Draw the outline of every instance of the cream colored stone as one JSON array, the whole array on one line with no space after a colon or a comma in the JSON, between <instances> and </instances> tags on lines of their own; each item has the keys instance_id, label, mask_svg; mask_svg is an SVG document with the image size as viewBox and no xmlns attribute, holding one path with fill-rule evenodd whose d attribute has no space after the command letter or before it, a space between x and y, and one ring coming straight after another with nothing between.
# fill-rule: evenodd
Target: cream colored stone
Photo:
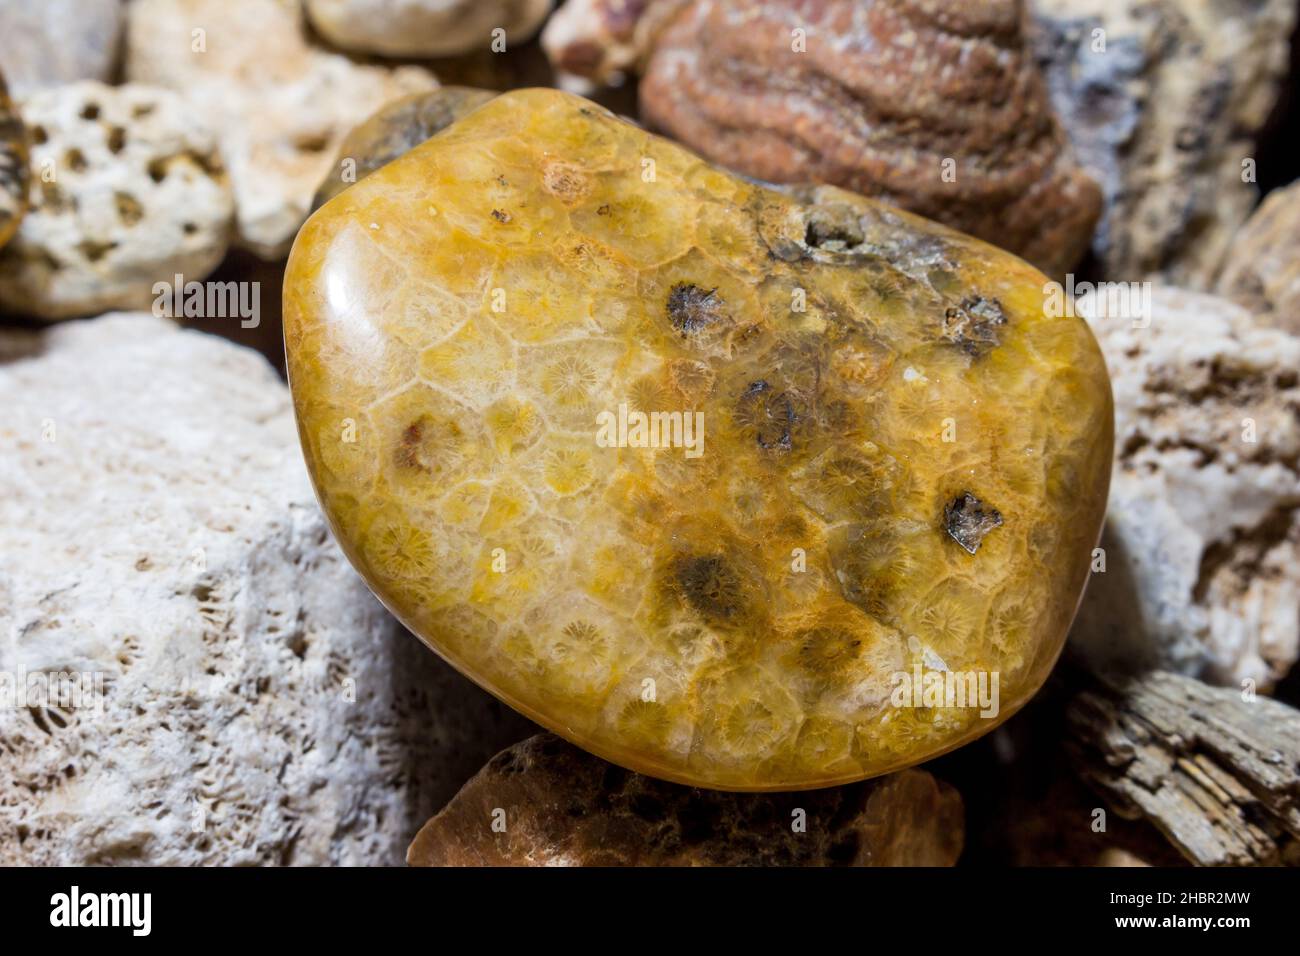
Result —
<instances>
[{"instance_id":1,"label":"cream colored stone","mask_svg":"<svg viewBox=\"0 0 1300 956\"><path fill-rule=\"evenodd\" d=\"M450 670L395 624L351 570L327 533L298 452L287 390L257 353L149 316L116 315L55 326L43 334L0 333L0 672L85 672L102 675L102 710L96 712L93 679L80 706L0 706L0 864L397 864L413 834L495 750L529 733L528 726Z\"/></svg>"},{"instance_id":2,"label":"cream colored stone","mask_svg":"<svg viewBox=\"0 0 1300 956\"><path fill-rule=\"evenodd\" d=\"M1235 236L1217 281L1217 292L1232 299L1250 310L1261 323L1300 334L1300 180L1286 187L1272 191Z\"/></svg>"},{"instance_id":3,"label":"cream colored stone","mask_svg":"<svg viewBox=\"0 0 1300 956\"><path fill-rule=\"evenodd\" d=\"M1116 460L1104 537L1106 572L1093 574L1070 642L1095 664L1155 665L1230 686L1249 678L1264 690L1291 669L1300 643L1300 462L1300 338L1258 324L1246 311L1225 299L1173 289L1155 290L1149 328L1134 328L1130 317L1093 321L1110 370L1116 403Z\"/></svg>"},{"instance_id":4,"label":"cream colored stone","mask_svg":"<svg viewBox=\"0 0 1300 956\"><path fill-rule=\"evenodd\" d=\"M389 68L361 64L311 44L297 1L273 0L134 0L129 9L127 73L130 78L182 91L195 111L221 131L221 143L235 193L239 242L266 259L285 256L296 232L308 214L315 189L329 171L343 136L387 101L438 85L427 69L411 66Z\"/></svg>"},{"instance_id":5,"label":"cream colored stone","mask_svg":"<svg viewBox=\"0 0 1300 956\"><path fill-rule=\"evenodd\" d=\"M13 94L22 95L32 90L86 79L110 82L117 63L123 24L123 3L119 0L7 0L0 4L0 62Z\"/></svg>"},{"instance_id":6,"label":"cream colored stone","mask_svg":"<svg viewBox=\"0 0 1300 956\"><path fill-rule=\"evenodd\" d=\"M0 309L50 320L96 314L116 308L149 308L155 297L153 285L181 273L187 281L203 279L221 260L227 249L234 206L215 137L178 95L166 90L132 84L116 88L85 81L30 93L18 103L31 140L31 207L15 236L0 256Z\"/></svg>"},{"instance_id":7,"label":"cream colored stone","mask_svg":"<svg viewBox=\"0 0 1300 956\"><path fill-rule=\"evenodd\" d=\"M507 47L527 41L534 35L552 6L551 0L305 0L305 8L313 25L324 38L343 49L397 57L436 57L489 49L496 30L502 30Z\"/></svg>"}]
</instances>

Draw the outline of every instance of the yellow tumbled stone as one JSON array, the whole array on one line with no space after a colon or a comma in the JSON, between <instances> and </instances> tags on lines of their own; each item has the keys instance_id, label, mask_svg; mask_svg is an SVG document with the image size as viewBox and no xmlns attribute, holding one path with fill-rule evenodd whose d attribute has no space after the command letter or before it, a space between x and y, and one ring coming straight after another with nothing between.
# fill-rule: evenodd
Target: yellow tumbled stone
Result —
<instances>
[{"instance_id":1,"label":"yellow tumbled stone","mask_svg":"<svg viewBox=\"0 0 1300 956\"><path fill-rule=\"evenodd\" d=\"M528 90L501 95L332 199L304 225L290 257L284 295L288 367L304 452L322 504L346 553L382 601L439 654L516 709L594 753L642 773L722 789L795 789L843 783L910 765L973 739L1027 702L1057 658L1086 578L1105 507L1113 431L1109 378L1085 323L1046 310L1045 277L1017 258L928 222L834 188L782 193L740 180L576 97L556 91Z\"/></svg>"}]
</instances>

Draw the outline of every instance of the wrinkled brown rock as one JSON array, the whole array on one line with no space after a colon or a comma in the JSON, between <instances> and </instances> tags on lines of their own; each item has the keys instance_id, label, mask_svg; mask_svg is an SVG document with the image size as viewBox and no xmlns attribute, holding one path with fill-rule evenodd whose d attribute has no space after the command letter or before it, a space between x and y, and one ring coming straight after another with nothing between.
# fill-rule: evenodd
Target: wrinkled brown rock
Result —
<instances>
[{"instance_id":1,"label":"wrinkled brown rock","mask_svg":"<svg viewBox=\"0 0 1300 956\"><path fill-rule=\"evenodd\" d=\"M0 75L0 246L4 245L13 236L26 209L29 183L28 147L27 134L15 104L9 97L4 78Z\"/></svg>"},{"instance_id":2,"label":"wrinkled brown rock","mask_svg":"<svg viewBox=\"0 0 1300 956\"><path fill-rule=\"evenodd\" d=\"M1202 865L1300 865L1300 712L1265 697L1247 697L1237 690L1212 688L1192 678L1156 671L1131 679L1100 685L1077 696L1068 713L1069 741L1084 778L1106 796L1118 812L1130 818L1147 817L1190 861Z\"/></svg>"},{"instance_id":3,"label":"wrinkled brown rock","mask_svg":"<svg viewBox=\"0 0 1300 956\"><path fill-rule=\"evenodd\" d=\"M879 198L1019 253L1051 275L1069 269L1085 251L1100 211L1100 191L1073 161L1026 40L1022 0L940 5L924 0L876 0L844 5L804 0L668 0L619 6L608 1L577 5L547 30L546 44L561 69L604 78L642 56L641 104L645 119L715 161L758 179L781 183L819 180Z\"/></svg>"},{"instance_id":4,"label":"wrinkled brown rock","mask_svg":"<svg viewBox=\"0 0 1300 956\"><path fill-rule=\"evenodd\" d=\"M340 146L334 167L317 192L313 202L313 209L318 208L341 191L440 131L462 116L495 96L493 92L468 88L447 86L401 98L388 104L348 133Z\"/></svg>"},{"instance_id":5,"label":"wrinkled brown rock","mask_svg":"<svg viewBox=\"0 0 1300 956\"><path fill-rule=\"evenodd\" d=\"M1290 39L1296 22L1296 0L1209 3L1204 0L1032 0L1036 48L1047 78L1053 104L1083 166L1102 185L1106 209L1091 246L1107 278L1129 280L1152 277L1197 290L1208 289L1234 233L1258 200L1253 171L1256 135L1269 119L1288 69Z\"/></svg>"},{"instance_id":6,"label":"wrinkled brown rock","mask_svg":"<svg viewBox=\"0 0 1300 956\"><path fill-rule=\"evenodd\" d=\"M1234 300L1251 311L1258 322L1300 335L1300 180L1285 188L1272 191L1235 236L1217 282L1217 292Z\"/></svg>"},{"instance_id":7,"label":"wrinkled brown rock","mask_svg":"<svg viewBox=\"0 0 1300 956\"><path fill-rule=\"evenodd\" d=\"M921 770L910 770L848 786L795 793L741 794L689 788L653 779L609 764L547 733L521 742L495 756L417 836L408 852L408 863L419 866L481 866L850 865L854 866L953 865L961 852L964 831L962 800L955 790Z\"/></svg>"}]
</instances>

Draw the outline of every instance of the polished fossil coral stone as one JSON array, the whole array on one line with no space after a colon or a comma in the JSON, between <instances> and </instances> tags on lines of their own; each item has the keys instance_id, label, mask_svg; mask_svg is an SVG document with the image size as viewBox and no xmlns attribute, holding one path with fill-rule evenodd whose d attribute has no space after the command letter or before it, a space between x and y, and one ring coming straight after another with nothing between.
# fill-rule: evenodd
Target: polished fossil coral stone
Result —
<instances>
[{"instance_id":1,"label":"polished fossil coral stone","mask_svg":"<svg viewBox=\"0 0 1300 956\"><path fill-rule=\"evenodd\" d=\"M1109 381L1085 323L1045 312L1043 276L1022 261L966 236L829 186L795 195L741 181L577 96L528 89L500 96L329 201L303 227L290 258L284 292L288 367L303 446L322 504L347 554L383 601L437 652L517 709L593 753L649 775L721 789L794 789L842 783L904 767L973 739L1022 705L1043 681L1061 647L1085 580L1105 505L1113 430ZM702 414L703 452L599 441L600 418L626 411ZM998 674L998 714L898 697L900 673Z\"/></svg>"},{"instance_id":2,"label":"polished fossil coral stone","mask_svg":"<svg viewBox=\"0 0 1300 956\"><path fill-rule=\"evenodd\" d=\"M411 94L390 102L349 132L340 145L334 168L318 190L313 201L313 211L353 183L380 168L495 96L493 92L464 87L444 86L432 90Z\"/></svg>"}]
</instances>

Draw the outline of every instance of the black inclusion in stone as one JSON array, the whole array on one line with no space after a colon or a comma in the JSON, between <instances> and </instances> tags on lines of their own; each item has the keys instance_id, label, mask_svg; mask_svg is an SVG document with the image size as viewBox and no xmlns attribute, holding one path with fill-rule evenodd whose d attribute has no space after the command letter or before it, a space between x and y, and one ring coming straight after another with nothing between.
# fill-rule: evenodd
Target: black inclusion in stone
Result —
<instances>
[{"instance_id":1,"label":"black inclusion in stone","mask_svg":"<svg viewBox=\"0 0 1300 956\"><path fill-rule=\"evenodd\" d=\"M678 283L673 287L668 296L667 307L668 316L673 327L684 336L698 332L717 322L722 316L723 302L716 294L716 289L707 290L690 283Z\"/></svg>"},{"instance_id":2,"label":"black inclusion in stone","mask_svg":"<svg viewBox=\"0 0 1300 956\"><path fill-rule=\"evenodd\" d=\"M753 427L757 443L765 450L785 452L791 450L793 445L793 429L798 419L793 399L787 392L777 392L766 380L758 380L749 384L741 395L739 403L742 418Z\"/></svg>"},{"instance_id":3,"label":"black inclusion in stone","mask_svg":"<svg viewBox=\"0 0 1300 956\"><path fill-rule=\"evenodd\" d=\"M963 299L959 305L948 308L945 312L942 323L942 336L969 355L977 357L986 353L1000 344L1000 329L1008 322L1005 312L999 300L976 296Z\"/></svg>"},{"instance_id":4,"label":"black inclusion in stone","mask_svg":"<svg viewBox=\"0 0 1300 956\"><path fill-rule=\"evenodd\" d=\"M975 554L987 534L1004 523L999 511L985 504L969 492L964 492L945 506L943 516L943 528L950 537L969 553Z\"/></svg>"},{"instance_id":5,"label":"black inclusion in stone","mask_svg":"<svg viewBox=\"0 0 1300 956\"><path fill-rule=\"evenodd\" d=\"M675 563L673 570L677 585L689 605L705 618L717 621L727 621L739 616L743 599L741 582L727 561L721 555L692 555L679 558Z\"/></svg>"}]
</instances>

